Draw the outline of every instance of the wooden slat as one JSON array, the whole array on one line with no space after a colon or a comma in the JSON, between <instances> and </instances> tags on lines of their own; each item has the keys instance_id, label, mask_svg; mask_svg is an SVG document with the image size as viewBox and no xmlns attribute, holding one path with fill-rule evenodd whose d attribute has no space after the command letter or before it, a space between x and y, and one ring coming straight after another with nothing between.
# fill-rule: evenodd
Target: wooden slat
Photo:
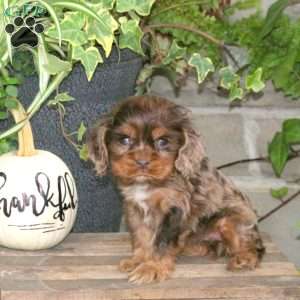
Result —
<instances>
[{"instance_id":1,"label":"wooden slat","mask_svg":"<svg viewBox=\"0 0 300 300\"><path fill-rule=\"evenodd\" d=\"M267 253L260 267L254 271L236 272L230 272L226 270L227 259L222 258L217 259L194 257L179 257L175 271L170 279L162 283L156 283L139 286L133 285L127 281L127 275L119 272L117 266L120 259L131 254L130 240L127 232L118 234L72 234L60 245L52 249L41 251L18 251L0 248L0 276L1 300L62 300L84 300L105 299L118 300L122 299L173 300L179 299L192 300L198 299L257 300L291 300L300 299L300 279L293 264L286 259L268 237L264 235Z\"/></svg>"},{"instance_id":2,"label":"wooden slat","mask_svg":"<svg viewBox=\"0 0 300 300\"><path fill-rule=\"evenodd\" d=\"M255 287L282 288L300 288L299 281L299 276L266 276L264 277L256 276L250 277L235 277L185 278L172 278L164 282L141 285L135 285L130 283L125 279L108 279L68 280L16 280L3 280L3 291L8 291L12 290L21 291L29 291L33 289L37 291L46 291L50 290L55 291L59 291L70 290L74 291L86 289L90 289L113 290L117 291L128 290L139 291L145 288L148 289L158 289L169 290L178 287L185 289L197 287L200 289L212 288L221 289L230 287L235 288Z\"/></svg>"},{"instance_id":3,"label":"wooden slat","mask_svg":"<svg viewBox=\"0 0 300 300\"><path fill-rule=\"evenodd\" d=\"M65 241L59 245L51 249L36 251L21 251L0 247L0 256L41 256L39 255L48 256L125 256L131 254L131 247L128 233L104 234L106 233L96 234L78 234L74 233L69 235ZM266 237L265 245L267 253L281 253L277 246Z\"/></svg>"},{"instance_id":4,"label":"wooden slat","mask_svg":"<svg viewBox=\"0 0 300 300\"><path fill-rule=\"evenodd\" d=\"M2 300L17 300L15 299L30 300L34 299L43 300L94 300L108 299L112 300L139 299L153 299L151 300L166 299L217 299L264 300L292 300L299 299L300 295L300 288L294 287L264 287L260 286L250 287L248 286L239 288L235 287L215 288L214 287L202 288L195 286L191 288L174 287L169 289L161 289L148 287L144 286L143 288L135 288L118 290L114 289L94 289L54 291L34 291L34 293L27 291L4 291L2 294Z\"/></svg>"},{"instance_id":5,"label":"wooden slat","mask_svg":"<svg viewBox=\"0 0 300 300\"><path fill-rule=\"evenodd\" d=\"M3 266L1 269L1 274L0 279L2 278L20 280L32 280L34 279L49 280L53 279L58 280L70 280L93 279L126 279L127 275L119 271L116 265L80 266L82 265L65 265L63 266L35 266L31 267L25 266ZM273 263L262 263L260 267L254 271L233 272L227 271L225 265L220 264L200 265L196 264L191 267L191 265L177 265L176 270L172 275L173 278L183 278L234 277L238 277L245 276L249 277L254 276L288 276L297 275L297 271L292 263L287 262Z\"/></svg>"},{"instance_id":6,"label":"wooden slat","mask_svg":"<svg viewBox=\"0 0 300 300\"><path fill-rule=\"evenodd\" d=\"M131 256L45 256L39 255L41 256L0 256L0 270L3 269L3 266L49 266L62 265L60 266L69 265L82 265L86 266L95 265L117 265L121 259ZM224 264L228 261L228 257L221 257L217 259L209 257L200 257L180 256L177 261L177 265L185 264L193 265L197 264L201 265L206 264ZM263 262L287 262L287 258L283 254L279 253L273 253L269 254L266 254L263 259Z\"/></svg>"}]
</instances>

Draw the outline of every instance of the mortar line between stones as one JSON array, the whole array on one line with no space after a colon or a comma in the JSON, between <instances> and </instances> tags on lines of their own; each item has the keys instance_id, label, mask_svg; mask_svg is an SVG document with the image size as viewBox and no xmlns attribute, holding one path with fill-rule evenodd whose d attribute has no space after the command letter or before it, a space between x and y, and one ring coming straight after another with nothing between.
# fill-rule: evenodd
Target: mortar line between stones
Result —
<instances>
[{"instance_id":1,"label":"mortar line between stones","mask_svg":"<svg viewBox=\"0 0 300 300\"><path fill-rule=\"evenodd\" d=\"M248 157L251 158L259 157L259 155L257 147L257 139L260 132L260 129L258 123L253 119L248 116L242 115L243 133L244 131L243 137L243 141L246 152ZM248 165L248 170L251 175L256 176L261 176L262 174L260 164L259 162L253 162L249 164Z\"/></svg>"}]
</instances>

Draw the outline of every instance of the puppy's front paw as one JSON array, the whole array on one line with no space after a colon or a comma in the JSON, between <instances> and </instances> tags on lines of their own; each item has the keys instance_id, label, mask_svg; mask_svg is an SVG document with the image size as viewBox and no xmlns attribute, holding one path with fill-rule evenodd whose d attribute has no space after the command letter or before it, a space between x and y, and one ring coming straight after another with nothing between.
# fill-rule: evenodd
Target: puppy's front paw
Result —
<instances>
[{"instance_id":1,"label":"puppy's front paw","mask_svg":"<svg viewBox=\"0 0 300 300\"><path fill-rule=\"evenodd\" d=\"M142 262L133 256L132 258L122 259L119 264L119 270L122 272L131 272Z\"/></svg>"},{"instance_id":2,"label":"puppy's front paw","mask_svg":"<svg viewBox=\"0 0 300 300\"><path fill-rule=\"evenodd\" d=\"M227 269L231 271L248 270L252 270L256 268L258 264L258 258L256 254L254 253L248 252L244 252L246 253L241 253L234 255L232 258L231 257L227 266Z\"/></svg>"},{"instance_id":3,"label":"puppy's front paw","mask_svg":"<svg viewBox=\"0 0 300 300\"><path fill-rule=\"evenodd\" d=\"M129 274L129 282L136 283L134 284L150 283L154 281L162 281L166 279L171 275L172 269L164 266L164 264L160 265L160 262L149 261L141 264L136 268Z\"/></svg>"}]
</instances>

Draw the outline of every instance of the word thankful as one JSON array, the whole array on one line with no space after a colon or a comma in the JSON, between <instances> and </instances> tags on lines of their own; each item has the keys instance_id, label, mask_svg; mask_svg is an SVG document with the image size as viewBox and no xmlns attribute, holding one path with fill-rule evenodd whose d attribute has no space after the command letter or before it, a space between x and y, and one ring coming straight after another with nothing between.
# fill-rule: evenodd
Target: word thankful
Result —
<instances>
[{"instance_id":1,"label":"word thankful","mask_svg":"<svg viewBox=\"0 0 300 300\"><path fill-rule=\"evenodd\" d=\"M8 180L7 175L0 171L0 208L5 216L9 218L14 210L15 210L21 213L29 209L32 211L33 215L37 217L43 214L48 207L57 208L53 215L53 219L58 219L61 221L65 221L65 212L70 209L75 209L78 201L75 198L75 184L69 173L65 172L64 176L58 176L55 183L57 190L57 196L49 190L53 191L49 177L44 173L40 172L36 174L34 186L37 194L27 194L26 192L22 192L20 197L14 196L9 199L3 197L3 191ZM15 190L18 190L17 186Z\"/></svg>"}]
</instances>

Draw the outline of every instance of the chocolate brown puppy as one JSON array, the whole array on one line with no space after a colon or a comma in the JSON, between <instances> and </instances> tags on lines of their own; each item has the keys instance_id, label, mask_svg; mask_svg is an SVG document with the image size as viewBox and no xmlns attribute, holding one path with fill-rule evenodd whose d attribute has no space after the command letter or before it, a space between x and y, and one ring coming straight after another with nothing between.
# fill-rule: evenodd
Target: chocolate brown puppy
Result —
<instances>
[{"instance_id":1,"label":"chocolate brown puppy","mask_svg":"<svg viewBox=\"0 0 300 300\"><path fill-rule=\"evenodd\" d=\"M127 273L131 282L142 283L164 280L169 277L175 266L176 257L180 254L193 255L223 254L229 257L228 270L254 269L259 263L265 250L257 228L257 217L247 197L227 178L211 165L204 149L200 135L193 129L189 110L160 97L148 96L128 98L116 107L91 130L88 141L89 157L94 163L97 174L104 175L109 171L113 174L124 197L124 208L128 226L132 237L133 257L120 261L120 270Z\"/></svg>"}]
</instances>

